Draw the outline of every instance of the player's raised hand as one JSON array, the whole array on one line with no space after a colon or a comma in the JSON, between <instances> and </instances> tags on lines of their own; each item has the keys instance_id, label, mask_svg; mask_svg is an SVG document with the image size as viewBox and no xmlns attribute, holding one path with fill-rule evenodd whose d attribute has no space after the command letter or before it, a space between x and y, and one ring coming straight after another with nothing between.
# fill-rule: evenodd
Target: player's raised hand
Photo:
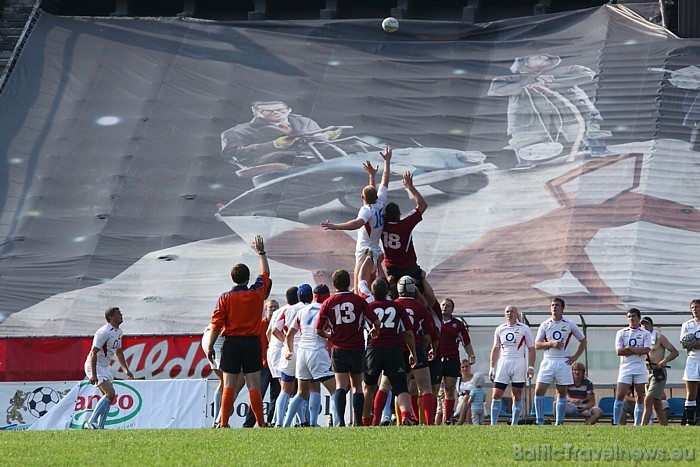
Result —
<instances>
[{"instance_id":1,"label":"player's raised hand","mask_svg":"<svg viewBox=\"0 0 700 467\"><path fill-rule=\"evenodd\" d=\"M392 150L391 146L387 145L386 144L384 151L380 152L381 157L386 161L390 160L392 155Z\"/></svg>"},{"instance_id":2,"label":"player's raised hand","mask_svg":"<svg viewBox=\"0 0 700 467\"><path fill-rule=\"evenodd\" d=\"M264 252L265 250L263 237L260 235L256 235L253 242L253 245L257 252Z\"/></svg>"},{"instance_id":3,"label":"player's raised hand","mask_svg":"<svg viewBox=\"0 0 700 467\"><path fill-rule=\"evenodd\" d=\"M332 223L328 220L326 220L320 223L321 227L325 230L337 230L336 225Z\"/></svg>"},{"instance_id":4,"label":"player's raised hand","mask_svg":"<svg viewBox=\"0 0 700 467\"><path fill-rule=\"evenodd\" d=\"M370 176L375 177L378 171L378 165L377 167L373 167L370 161L368 160L363 163L363 168Z\"/></svg>"},{"instance_id":5,"label":"player's raised hand","mask_svg":"<svg viewBox=\"0 0 700 467\"><path fill-rule=\"evenodd\" d=\"M405 171L407 172L404 172L402 181L405 188L409 188L413 187L412 173L409 171Z\"/></svg>"}]
</instances>

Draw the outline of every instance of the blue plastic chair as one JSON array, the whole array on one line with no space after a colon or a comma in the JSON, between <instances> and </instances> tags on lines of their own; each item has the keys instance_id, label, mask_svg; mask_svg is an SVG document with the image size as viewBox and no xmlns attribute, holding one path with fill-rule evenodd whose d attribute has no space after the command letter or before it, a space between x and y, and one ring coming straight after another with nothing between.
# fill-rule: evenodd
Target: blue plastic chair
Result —
<instances>
[{"instance_id":1,"label":"blue plastic chair","mask_svg":"<svg viewBox=\"0 0 700 467\"><path fill-rule=\"evenodd\" d=\"M596 405L602 410L602 417L607 417L612 418L613 414L613 409L615 398L610 396L601 398Z\"/></svg>"},{"instance_id":2,"label":"blue plastic chair","mask_svg":"<svg viewBox=\"0 0 700 467\"><path fill-rule=\"evenodd\" d=\"M669 419L681 419L684 414L685 398L679 397L674 397L667 400L669 407Z\"/></svg>"}]
</instances>

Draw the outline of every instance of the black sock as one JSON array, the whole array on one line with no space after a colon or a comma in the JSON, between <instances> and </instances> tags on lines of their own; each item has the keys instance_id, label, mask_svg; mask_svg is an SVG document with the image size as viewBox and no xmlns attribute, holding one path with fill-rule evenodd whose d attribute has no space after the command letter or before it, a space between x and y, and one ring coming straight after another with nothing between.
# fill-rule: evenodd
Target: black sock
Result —
<instances>
[{"instance_id":1,"label":"black sock","mask_svg":"<svg viewBox=\"0 0 700 467\"><path fill-rule=\"evenodd\" d=\"M344 416L346 408L346 397L347 391L341 388L337 388L332 397L338 414L339 419L338 421L339 426L345 426L344 420Z\"/></svg>"},{"instance_id":2,"label":"black sock","mask_svg":"<svg viewBox=\"0 0 700 467\"><path fill-rule=\"evenodd\" d=\"M693 425L695 422L696 410L696 406L685 406L686 425Z\"/></svg>"},{"instance_id":3,"label":"black sock","mask_svg":"<svg viewBox=\"0 0 700 467\"><path fill-rule=\"evenodd\" d=\"M362 417L364 406L364 393L353 393L352 399L354 416L354 426L362 426Z\"/></svg>"}]
</instances>

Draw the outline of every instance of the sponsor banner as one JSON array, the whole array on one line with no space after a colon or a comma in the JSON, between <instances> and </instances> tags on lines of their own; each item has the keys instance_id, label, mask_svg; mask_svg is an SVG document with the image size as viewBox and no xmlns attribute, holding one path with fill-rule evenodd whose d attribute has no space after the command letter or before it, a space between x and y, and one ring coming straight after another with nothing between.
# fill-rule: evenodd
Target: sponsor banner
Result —
<instances>
[{"instance_id":1,"label":"sponsor banner","mask_svg":"<svg viewBox=\"0 0 700 467\"><path fill-rule=\"evenodd\" d=\"M79 381L66 381L62 382L36 382L14 383L0 383L0 413L4 413L3 419L0 420L0 429L26 429L44 416L54 407L77 385Z\"/></svg>"},{"instance_id":2,"label":"sponsor banner","mask_svg":"<svg viewBox=\"0 0 700 467\"><path fill-rule=\"evenodd\" d=\"M204 426L206 407L206 379L184 380L126 381L114 381L116 396L110 407L105 424L105 429L154 428L200 428ZM101 397L99 389L90 385L85 380L74 385L70 392L38 421L28 428L32 430L51 430L82 429L83 423L88 420Z\"/></svg>"},{"instance_id":3,"label":"sponsor banner","mask_svg":"<svg viewBox=\"0 0 700 467\"><path fill-rule=\"evenodd\" d=\"M4 338L0 339L0 381L8 382L81 380L85 377L83 368L86 357L92 345L92 337L80 337ZM207 359L201 348L201 335L125 336L123 341L124 345L124 355L135 378L148 380L161 379L207 378L211 372ZM111 362L114 376L125 377L117 362Z\"/></svg>"}]
</instances>

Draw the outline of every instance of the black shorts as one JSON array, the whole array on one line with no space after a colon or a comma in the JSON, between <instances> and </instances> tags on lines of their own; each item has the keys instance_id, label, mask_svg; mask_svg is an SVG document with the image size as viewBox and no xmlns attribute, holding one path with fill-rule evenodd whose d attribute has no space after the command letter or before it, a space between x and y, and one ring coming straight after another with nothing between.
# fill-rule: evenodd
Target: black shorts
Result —
<instances>
[{"instance_id":1,"label":"black shorts","mask_svg":"<svg viewBox=\"0 0 700 467\"><path fill-rule=\"evenodd\" d=\"M243 373L253 373L262 370L262 353L260 341L258 336L225 336L222 348L221 363L220 367L223 372L234 374L239 374L242 368Z\"/></svg>"},{"instance_id":2,"label":"black shorts","mask_svg":"<svg viewBox=\"0 0 700 467\"><path fill-rule=\"evenodd\" d=\"M430 371L431 381L431 385L435 386L440 384L442 379L442 363L440 357L434 357L434 359L428 362L428 366Z\"/></svg>"},{"instance_id":3,"label":"black shorts","mask_svg":"<svg viewBox=\"0 0 700 467\"><path fill-rule=\"evenodd\" d=\"M394 280L398 282L400 278L407 275L412 277L415 281L417 287L420 292L424 294L424 287L422 277L422 272L421 268L417 265L409 268L387 268L387 276L393 276Z\"/></svg>"},{"instance_id":4,"label":"black shorts","mask_svg":"<svg viewBox=\"0 0 700 467\"><path fill-rule=\"evenodd\" d=\"M392 386L392 392L397 395L403 393L408 392L406 374L407 374L403 359L403 354L399 348L379 348L369 347L367 350L367 369L364 375L364 383L371 386L377 385L382 372L389 380Z\"/></svg>"},{"instance_id":5,"label":"black shorts","mask_svg":"<svg viewBox=\"0 0 700 467\"><path fill-rule=\"evenodd\" d=\"M332 366L334 373L345 373L360 374L365 371L365 353L363 349L353 350L339 349L333 348L332 353Z\"/></svg>"},{"instance_id":6,"label":"black shorts","mask_svg":"<svg viewBox=\"0 0 700 467\"><path fill-rule=\"evenodd\" d=\"M442 358L442 369L441 373L443 377L449 377L458 378L461 374L460 368L461 364L460 359Z\"/></svg>"},{"instance_id":7,"label":"black shorts","mask_svg":"<svg viewBox=\"0 0 700 467\"><path fill-rule=\"evenodd\" d=\"M416 360L415 365L411 368L410 361L410 351L403 352L404 358L404 362L405 368L409 371L412 369L418 369L425 368L429 366L428 357L425 347L421 346L416 346Z\"/></svg>"}]
</instances>

